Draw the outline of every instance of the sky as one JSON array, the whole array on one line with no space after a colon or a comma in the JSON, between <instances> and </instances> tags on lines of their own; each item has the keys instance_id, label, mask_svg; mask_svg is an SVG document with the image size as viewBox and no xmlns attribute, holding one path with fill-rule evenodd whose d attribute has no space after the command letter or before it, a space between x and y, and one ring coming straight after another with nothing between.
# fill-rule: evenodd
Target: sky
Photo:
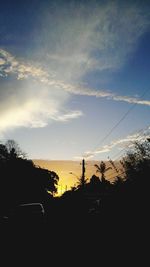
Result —
<instances>
[{"instance_id":1,"label":"sky","mask_svg":"<svg viewBox=\"0 0 150 267\"><path fill-rule=\"evenodd\" d=\"M30 159L65 160L80 160L84 157L86 159L98 160L110 158L115 159L124 152L126 148L130 147L131 141L142 140L149 136L150 129L150 1L145 1L70 1L26 0L14 1L2 0L0 10L0 142L10 139L15 140Z\"/></svg>"}]
</instances>

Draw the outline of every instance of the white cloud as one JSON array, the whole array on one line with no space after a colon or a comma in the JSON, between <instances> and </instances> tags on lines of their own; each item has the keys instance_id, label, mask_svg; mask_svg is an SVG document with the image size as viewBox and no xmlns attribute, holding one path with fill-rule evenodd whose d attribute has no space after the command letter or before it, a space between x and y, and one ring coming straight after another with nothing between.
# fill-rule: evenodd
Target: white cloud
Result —
<instances>
[{"instance_id":1,"label":"white cloud","mask_svg":"<svg viewBox=\"0 0 150 267\"><path fill-rule=\"evenodd\" d=\"M1 58L0 59L0 65L4 65L5 64L5 60Z\"/></svg>"},{"instance_id":2,"label":"white cloud","mask_svg":"<svg viewBox=\"0 0 150 267\"><path fill-rule=\"evenodd\" d=\"M41 24L45 26L39 29L40 33L39 40L45 41L44 48L37 49L41 54L41 58L44 57L48 65L55 71L59 71L60 78L64 78L70 81L75 81L75 80L83 77L83 75L92 70L112 70L120 68L128 59L130 55L135 49L139 39L148 28L150 24L148 10L145 10L136 4L129 2L123 5L118 1L109 1L105 4L95 3L95 1L89 5L75 4L65 6L65 9L62 8L58 10L54 16L49 13L49 10L45 10L44 16L41 19ZM55 28L53 32L53 24Z\"/></svg>"},{"instance_id":3,"label":"white cloud","mask_svg":"<svg viewBox=\"0 0 150 267\"><path fill-rule=\"evenodd\" d=\"M57 116L53 116L53 119L57 121L67 122L68 121L79 117L83 115L82 111L80 111L76 110L78 111L73 111L69 113L63 114L58 115L57 113Z\"/></svg>"},{"instance_id":4,"label":"white cloud","mask_svg":"<svg viewBox=\"0 0 150 267\"><path fill-rule=\"evenodd\" d=\"M131 147L134 142L137 141L143 141L150 137L150 130L149 132L150 127L147 127L147 128L131 135L128 135L127 137L120 139L112 141L110 144L102 146L102 147L97 149L93 151L88 151L84 152L83 156L80 158L84 158L83 157L87 159L92 158L96 155L99 154L109 152L115 147L116 147L123 150L125 148Z\"/></svg>"},{"instance_id":5,"label":"white cloud","mask_svg":"<svg viewBox=\"0 0 150 267\"><path fill-rule=\"evenodd\" d=\"M130 103L135 103L150 106L150 101L124 96L118 96L112 93L101 90L100 91L80 86L76 86L55 78L53 73L49 73L41 67L34 66L30 63L25 63L15 59L11 54L3 50L0 50L2 61L1 60L2 75L16 75L16 79L20 80L12 83L14 84L0 89L0 100L1 104L0 111L1 115L0 124L0 128L1 132L7 129L11 129L17 127L45 127L51 120L65 122L79 117L83 115L81 111L70 111L66 113L64 106L69 99L69 94L92 96L105 98L114 100L115 101L124 101ZM95 152L97 153L106 152L108 148L104 146L103 151Z\"/></svg>"},{"instance_id":6,"label":"white cloud","mask_svg":"<svg viewBox=\"0 0 150 267\"><path fill-rule=\"evenodd\" d=\"M49 86L50 91L53 87L58 88L72 94L79 95L92 96L104 98L111 99L115 101L123 101L129 103L134 103L142 105L146 105L150 106L150 101L148 100L140 100L139 98L124 96L116 95L113 93L103 90L96 90L91 88L87 88L83 86L71 84L64 81L56 78L54 72L48 72L45 68L45 70L41 67L37 67L33 65L30 63L26 63L17 61L11 54L3 50L0 50L0 54L4 57L3 69L3 73L5 73L5 75L12 74L16 74L18 80L22 79L29 78L31 77L47 86Z\"/></svg>"},{"instance_id":7,"label":"white cloud","mask_svg":"<svg viewBox=\"0 0 150 267\"><path fill-rule=\"evenodd\" d=\"M63 114L54 109L54 108L50 110L46 105L46 107L42 106L42 112L41 109L41 104L40 100L37 104L33 99L33 101L27 102L24 106L13 108L12 107L10 111L5 112L0 120L0 132L2 133L9 129L12 129L18 127L26 127L37 128L44 127L51 121L49 120L54 120L62 122L66 122L73 119L77 118L83 115L81 111L70 112Z\"/></svg>"},{"instance_id":8,"label":"white cloud","mask_svg":"<svg viewBox=\"0 0 150 267\"><path fill-rule=\"evenodd\" d=\"M111 1L102 5L98 4L82 5L68 5L64 8L59 8L55 14L50 16L48 8L41 18L42 29L38 28L38 36L35 37L37 45L30 61L24 59L20 59L3 49L0 49L0 76L4 77L13 76L11 87L7 88L2 86L0 90L0 114L2 115L0 121L0 127L1 131L9 128L26 126L29 127L43 127L52 120L67 121L82 116L82 111L66 111L65 106L71 95L80 95L100 97L117 101L123 101L129 103L134 103L150 106L150 100L142 100L134 97L122 96L101 89L97 90L82 85L85 76L91 71L100 70L98 71L119 69L126 61L135 48L139 39L146 31L149 25L148 12L140 8L134 4L127 4L122 7L119 1ZM103 151L108 149L106 146ZM41 46L41 40L44 45Z\"/></svg>"},{"instance_id":9,"label":"white cloud","mask_svg":"<svg viewBox=\"0 0 150 267\"><path fill-rule=\"evenodd\" d=\"M0 90L0 134L4 134L6 131L20 127L28 127L35 128L44 127L53 121L66 122L70 120L75 119L83 115L81 111L76 111L69 110L65 108L65 104L69 97L65 91L61 90L54 85L48 86L29 79L25 81L15 81L17 82L12 84L7 83L3 89L4 90Z\"/></svg>"}]
</instances>

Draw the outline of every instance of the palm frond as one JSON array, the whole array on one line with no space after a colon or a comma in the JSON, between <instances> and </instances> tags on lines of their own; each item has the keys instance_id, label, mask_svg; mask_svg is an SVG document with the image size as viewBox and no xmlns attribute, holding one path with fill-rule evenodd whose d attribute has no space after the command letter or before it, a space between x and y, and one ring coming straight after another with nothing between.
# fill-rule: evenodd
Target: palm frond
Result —
<instances>
[{"instance_id":1,"label":"palm frond","mask_svg":"<svg viewBox=\"0 0 150 267\"><path fill-rule=\"evenodd\" d=\"M109 167L105 169L105 172L113 168L111 167Z\"/></svg>"},{"instance_id":2,"label":"palm frond","mask_svg":"<svg viewBox=\"0 0 150 267\"><path fill-rule=\"evenodd\" d=\"M98 169L100 168L97 164L93 165Z\"/></svg>"}]
</instances>

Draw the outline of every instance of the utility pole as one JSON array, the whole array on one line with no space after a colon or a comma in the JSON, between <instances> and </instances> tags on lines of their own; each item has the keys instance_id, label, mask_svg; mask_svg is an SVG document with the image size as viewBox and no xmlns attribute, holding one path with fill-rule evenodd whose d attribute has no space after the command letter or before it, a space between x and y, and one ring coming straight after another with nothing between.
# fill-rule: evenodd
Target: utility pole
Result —
<instances>
[{"instance_id":1,"label":"utility pole","mask_svg":"<svg viewBox=\"0 0 150 267\"><path fill-rule=\"evenodd\" d=\"M83 187L84 186L86 181L85 180L85 161L83 158L81 165L82 163L82 169L81 182L81 186Z\"/></svg>"},{"instance_id":2,"label":"utility pole","mask_svg":"<svg viewBox=\"0 0 150 267\"><path fill-rule=\"evenodd\" d=\"M69 173L72 174L77 177L78 181L78 187L82 187L83 188L86 182L85 175L85 169L86 171L85 166L85 161L83 158L82 163L79 164L82 165L81 176L79 177L75 174L71 172Z\"/></svg>"},{"instance_id":3,"label":"utility pole","mask_svg":"<svg viewBox=\"0 0 150 267\"><path fill-rule=\"evenodd\" d=\"M83 158L82 163L82 176L84 180L85 178L85 160Z\"/></svg>"}]
</instances>

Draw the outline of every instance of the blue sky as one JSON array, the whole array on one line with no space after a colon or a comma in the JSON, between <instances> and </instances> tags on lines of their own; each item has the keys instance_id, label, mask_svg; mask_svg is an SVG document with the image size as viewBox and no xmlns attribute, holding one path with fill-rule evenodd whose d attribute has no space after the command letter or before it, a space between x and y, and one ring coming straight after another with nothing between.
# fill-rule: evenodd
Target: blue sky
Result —
<instances>
[{"instance_id":1,"label":"blue sky","mask_svg":"<svg viewBox=\"0 0 150 267\"><path fill-rule=\"evenodd\" d=\"M109 156L115 160L115 155L123 153L125 147L129 146L130 141L141 140L149 136L150 126L150 13L150 1L42 1L32 0L28 1L1 1L0 18L0 140L14 139L27 154L29 158L52 159L80 159L84 157L88 159L105 159ZM127 115L109 135L111 130L129 110ZM135 107L129 111L132 106Z\"/></svg>"}]
</instances>

